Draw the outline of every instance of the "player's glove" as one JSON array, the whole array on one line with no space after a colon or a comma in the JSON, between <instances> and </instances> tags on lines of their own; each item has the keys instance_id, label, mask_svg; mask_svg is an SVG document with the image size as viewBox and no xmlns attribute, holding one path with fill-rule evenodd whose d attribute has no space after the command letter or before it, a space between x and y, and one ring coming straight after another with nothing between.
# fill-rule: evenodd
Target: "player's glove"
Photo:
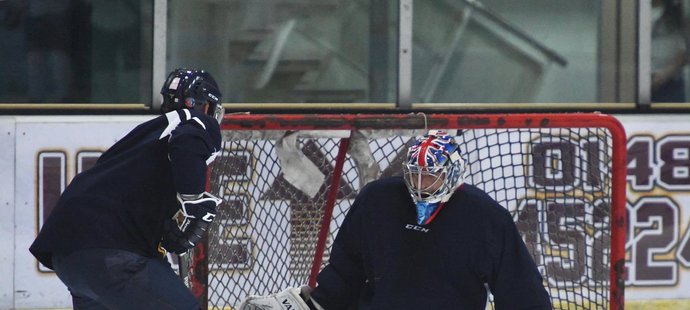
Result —
<instances>
[{"instance_id":1,"label":"player's glove","mask_svg":"<svg viewBox=\"0 0 690 310\"><path fill-rule=\"evenodd\" d=\"M165 221L163 225L164 229L164 233L163 237L161 241L161 246L167 251L173 253L180 254L184 253L193 246L190 246L182 230L179 229L177 223L174 219L170 219Z\"/></svg>"},{"instance_id":2,"label":"player's glove","mask_svg":"<svg viewBox=\"0 0 690 310\"><path fill-rule=\"evenodd\" d=\"M187 219L199 219L208 223L212 222L216 215L216 208L223 200L214 196L207 192L203 193L198 195L190 195L178 194L177 198L181 206L182 212Z\"/></svg>"},{"instance_id":3,"label":"player's glove","mask_svg":"<svg viewBox=\"0 0 690 310\"><path fill-rule=\"evenodd\" d=\"M177 226L174 220L164 223L164 235L161 244L161 246L170 252L181 254L194 247L199 240L203 237L216 215L216 208L223 200L205 192L200 195L184 195L178 194L178 200L181 205L181 210L184 216L184 219L181 225Z\"/></svg>"},{"instance_id":4,"label":"player's glove","mask_svg":"<svg viewBox=\"0 0 690 310\"><path fill-rule=\"evenodd\" d=\"M246 298L237 308L239 310L281 310L285 309L304 310L324 310L324 308L317 304L310 296L311 287L305 285L300 287L294 287L288 288L280 292L264 296L257 296L253 295Z\"/></svg>"}]
</instances>

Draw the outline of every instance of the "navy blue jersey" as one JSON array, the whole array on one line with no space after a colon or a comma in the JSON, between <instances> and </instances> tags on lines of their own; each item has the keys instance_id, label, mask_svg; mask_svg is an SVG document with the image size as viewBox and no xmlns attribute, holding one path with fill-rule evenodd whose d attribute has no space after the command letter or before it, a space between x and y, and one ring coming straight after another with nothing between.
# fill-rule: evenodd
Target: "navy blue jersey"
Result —
<instances>
[{"instance_id":1,"label":"navy blue jersey","mask_svg":"<svg viewBox=\"0 0 690 310\"><path fill-rule=\"evenodd\" d=\"M221 145L219 125L214 119L202 113L192 110L184 109L170 112L139 125L105 152L93 167L77 175L62 194L29 250L47 267L52 268L51 254L57 251L65 253L88 248L109 248L127 250L149 257L160 256L157 249L163 233L163 222L173 216L180 207L175 194L199 194L205 191L207 166L219 152Z\"/></svg>"},{"instance_id":2,"label":"navy blue jersey","mask_svg":"<svg viewBox=\"0 0 690 310\"><path fill-rule=\"evenodd\" d=\"M311 296L327 310L342 309L409 309L485 309L487 298L486 283L493 294L497 309L551 309L550 298L542 283L542 278L525 246L509 212L486 194L474 186L466 184L455 192L430 224L423 226L417 225L414 204L402 178L390 178L372 182L363 188L353 204L340 229L333 245L329 263L317 277L318 284Z\"/></svg>"}]
</instances>

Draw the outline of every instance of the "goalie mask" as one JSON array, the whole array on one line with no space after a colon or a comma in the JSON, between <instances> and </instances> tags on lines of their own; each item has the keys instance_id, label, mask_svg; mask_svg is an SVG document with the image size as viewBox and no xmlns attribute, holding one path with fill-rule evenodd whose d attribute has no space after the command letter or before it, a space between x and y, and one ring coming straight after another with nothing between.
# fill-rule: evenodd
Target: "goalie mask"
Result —
<instances>
[{"instance_id":1,"label":"goalie mask","mask_svg":"<svg viewBox=\"0 0 690 310\"><path fill-rule=\"evenodd\" d=\"M205 113L214 118L220 123L224 114L224 110L221 101L222 95L214 78L207 72L203 70L191 70L182 68L178 68L171 72L168 76L161 90L161 94L163 98L161 109L163 113L181 109L195 109L200 111L204 108L204 104L209 103Z\"/></svg>"},{"instance_id":2,"label":"goalie mask","mask_svg":"<svg viewBox=\"0 0 690 310\"><path fill-rule=\"evenodd\" d=\"M415 203L417 212L417 224L426 225L430 222L441 204L446 202L457 188L463 184L466 165L459 148L453 137L442 131L434 131L422 137L418 137L413 145L409 148L406 161L403 166L404 179L408 189Z\"/></svg>"}]
</instances>

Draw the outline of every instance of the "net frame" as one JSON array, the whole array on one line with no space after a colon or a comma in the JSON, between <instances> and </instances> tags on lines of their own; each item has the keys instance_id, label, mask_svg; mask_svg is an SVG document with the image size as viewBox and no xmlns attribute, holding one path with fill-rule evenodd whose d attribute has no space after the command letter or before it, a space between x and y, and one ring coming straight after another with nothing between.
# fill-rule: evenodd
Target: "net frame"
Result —
<instances>
[{"instance_id":1,"label":"net frame","mask_svg":"<svg viewBox=\"0 0 690 310\"><path fill-rule=\"evenodd\" d=\"M338 196L340 178L349 145L353 140L350 133L356 131L376 130L393 132L411 130L418 133L430 128L437 129L445 129L449 128L466 130L483 129L497 129L600 128L608 131L611 137L610 156L611 164L610 217L609 222L610 236L608 305L595 308L623 309L624 305L625 228L627 219L625 210L626 138L624 129L620 122L612 116L598 113L551 113L503 114L420 114L291 114L269 115L231 114L225 116L221 125L224 140L233 139L278 139L290 132L300 132L306 137L313 133L315 137L329 136L338 140L338 151L333 169L333 177L329 180L331 190L326 193L326 201L310 271L308 284L313 287L318 273L323 266L323 260L328 244L329 234L334 234L330 227L333 214L333 209ZM204 255L211 251L214 245L206 238L195 250L191 264L192 276L190 287L203 305L208 305L209 255ZM566 304L559 307L567 309L582 307ZM277 291L283 287L272 287L268 290ZM582 296L567 296L571 299L576 300Z\"/></svg>"}]
</instances>

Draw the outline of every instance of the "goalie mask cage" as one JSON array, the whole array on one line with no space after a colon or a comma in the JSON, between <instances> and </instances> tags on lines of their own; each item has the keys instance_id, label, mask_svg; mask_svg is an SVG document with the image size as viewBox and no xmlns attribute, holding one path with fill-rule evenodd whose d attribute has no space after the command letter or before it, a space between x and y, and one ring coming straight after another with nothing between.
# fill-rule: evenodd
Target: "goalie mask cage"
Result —
<instances>
[{"instance_id":1,"label":"goalie mask cage","mask_svg":"<svg viewBox=\"0 0 690 310\"><path fill-rule=\"evenodd\" d=\"M622 309L625 229L625 191L626 139L624 129L615 118L604 114L567 113L563 114L440 114L256 115L240 114L226 115L222 123L223 149L211 167L209 191L224 199L205 241L196 248L192 266L191 289L209 309L234 309L247 295L264 295L302 284L315 285L315 277L328 261L330 246L344 217L360 188L374 179L401 174L407 148L416 136L425 134L429 129L443 129L451 133L457 132L457 140L468 166L466 182L478 186L509 210L544 279L555 309Z\"/></svg>"}]
</instances>

